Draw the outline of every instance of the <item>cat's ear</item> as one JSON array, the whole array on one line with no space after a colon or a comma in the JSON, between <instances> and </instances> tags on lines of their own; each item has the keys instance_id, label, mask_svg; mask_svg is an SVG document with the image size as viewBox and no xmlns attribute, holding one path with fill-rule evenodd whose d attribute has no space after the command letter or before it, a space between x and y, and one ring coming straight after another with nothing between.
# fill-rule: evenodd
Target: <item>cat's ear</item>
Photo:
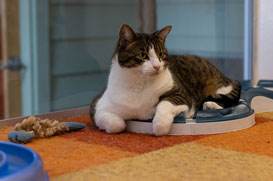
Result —
<instances>
[{"instance_id":1,"label":"cat's ear","mask_svg":"<svg viewBox=\"0 0 273 181\"><path fill-rule=\"evenodd\" d=\"M160 38L161 40L165 41L166 38L170 31L171 31L172 27L173 26L167 26L155 32L154 34Z\"/></svg>"},{"instance_id":2,"label":"cat's ear","mask_svg":"<svg viewBox=\"0 0 273 181\"><path fill-rule=\"evenodd\" d=\"M136 38L137 36L135 32L133 30L129 25L123 24L120 30L119 36L119 40L121 44L125 44L133 42Z\"/></svg>"}]
</instances>

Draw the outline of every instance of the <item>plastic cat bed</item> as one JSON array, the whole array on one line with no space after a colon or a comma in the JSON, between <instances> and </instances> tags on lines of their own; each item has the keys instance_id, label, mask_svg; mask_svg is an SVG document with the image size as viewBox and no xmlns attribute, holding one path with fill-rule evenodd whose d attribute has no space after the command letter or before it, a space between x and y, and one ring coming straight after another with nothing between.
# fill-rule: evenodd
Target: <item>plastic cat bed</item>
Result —
<instances>
[{"instance_id":1,"label":"plastic cat bed","mask_svg":"<svg viewBox=\"0 0 273 181\"><path fill-rule=\"evenodd\" d=\"M49 179L48 175L43 169L43 165L40 157L37 153L30 149L24 146L17 144L1 141L0 142L0 180L3 181L19 181L17 180L24 181L36 180L43 181L48 181Z\"/></svg>"},{"instance_id":2,"label":"plastic cat bed","mask_svg":"<svg viewBox=\"0 0 273 181\"><path fill-rule=\"evenodd\" d=\"M216 134L237 131L249 128L255 125L255 119L254 110L250 107L252 99L256 96L263 96L269 98L273 101L273 91L268 90L261 87L245 87L242 92L241 100L238 105L230 108L213 110L203 111L197 111L195 114L193 119L185 119L183 114L179 115L175 118L170 131L168 135L191 135L212 134ZM127 120L127 131L131 132L147 134L153 134L152 127L152 120Z\"/></svg>"}]
</instances>

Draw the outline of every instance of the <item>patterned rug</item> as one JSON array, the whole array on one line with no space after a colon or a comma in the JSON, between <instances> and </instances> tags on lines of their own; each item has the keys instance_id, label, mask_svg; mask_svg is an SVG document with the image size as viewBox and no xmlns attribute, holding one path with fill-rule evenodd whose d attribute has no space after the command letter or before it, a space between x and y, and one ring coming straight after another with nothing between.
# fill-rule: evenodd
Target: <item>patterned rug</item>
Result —
<instances>
[{"instance_id":1,"label":"patterned rug","mask_svg":"<svg viewBox=\"0 0 273 181\"><path fill-rule=\"evenodd\" d=\"M51 180L161 180L179 180L183 179L192 180L273 180L273 112L267 113L256 114L256 125L248 129L236 132L214 135L182 136L170 136L156 137L151 135L137 134L127 132L119 134L107 134L97 129L91 121L88 115L82 115L68 118L60 119L60 121L67 121L82 122L87 124L86 128L80 131L42 139L35 139L30 143L24 145L36 151L41 157L43 161L45 169L48 173ZM14 129L11 127L0 128L0 140L8 142L7 133Z\"/></svg>"}]
</instances>

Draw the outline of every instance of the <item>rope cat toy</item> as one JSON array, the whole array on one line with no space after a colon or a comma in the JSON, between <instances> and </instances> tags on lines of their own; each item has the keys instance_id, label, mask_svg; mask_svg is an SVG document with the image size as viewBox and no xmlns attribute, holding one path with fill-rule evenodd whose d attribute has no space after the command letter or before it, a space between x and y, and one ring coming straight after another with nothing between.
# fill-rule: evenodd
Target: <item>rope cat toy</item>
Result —
<instances>
[{"instance_id":1,"label":"rope cat toy","mask_svg":"<svg viewBox=\"0 0 273 181\"><path fill-rule=\"evenodd\" d=\"M33 116L24 119L21 123L17 123L14 128L14 131L10 131L8 135L8 139L13 142L18 143L26 143L30 142L35 138L44 138L62 134L67 132L80 130L86 127L86 125L82 123L72 122L60 122L56 120L43 119Z\"/></svg>"}]
</instances>

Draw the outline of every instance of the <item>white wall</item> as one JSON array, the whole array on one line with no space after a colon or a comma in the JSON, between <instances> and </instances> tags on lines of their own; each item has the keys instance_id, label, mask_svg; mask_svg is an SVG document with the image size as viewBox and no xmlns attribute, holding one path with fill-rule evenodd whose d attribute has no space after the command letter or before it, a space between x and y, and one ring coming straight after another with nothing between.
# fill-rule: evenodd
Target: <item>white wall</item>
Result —
<instances>
[{"instance_id":1,"label":"white wall","mask_svg":"<svg viewBox=\"0 0 273 181\"><path fill-rule=\"evenodd\" d=\"M273 1L271 0L255 0L255 30L254 51L255 55L253 56L255 57L254 64L254 83L261 79L273 79Z\"/></svg>"}]
</instances>

